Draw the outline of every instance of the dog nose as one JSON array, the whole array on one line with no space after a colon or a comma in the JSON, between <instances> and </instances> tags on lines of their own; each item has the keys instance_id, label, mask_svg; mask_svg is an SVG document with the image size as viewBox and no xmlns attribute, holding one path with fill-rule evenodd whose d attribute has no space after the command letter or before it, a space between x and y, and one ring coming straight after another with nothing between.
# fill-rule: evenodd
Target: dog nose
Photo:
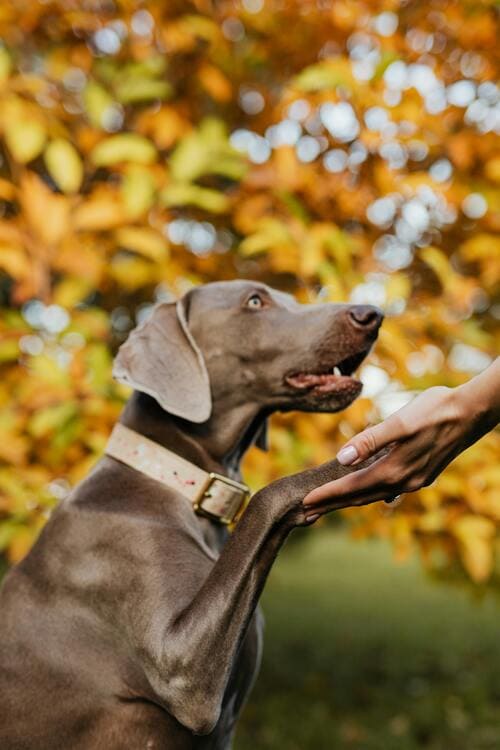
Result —
<instances>
[{"instance_id":1,"label":"dog nose","mask_svg":"<svg viewBox=\"0 0 500 750\"><path fill-rule=\"evenodd\" d=\"M384 316L381 310L371 305L352 305L348 312L349 318L354 327L367 331L377 331L383 320Z\"/></svg>"}]
</instances>

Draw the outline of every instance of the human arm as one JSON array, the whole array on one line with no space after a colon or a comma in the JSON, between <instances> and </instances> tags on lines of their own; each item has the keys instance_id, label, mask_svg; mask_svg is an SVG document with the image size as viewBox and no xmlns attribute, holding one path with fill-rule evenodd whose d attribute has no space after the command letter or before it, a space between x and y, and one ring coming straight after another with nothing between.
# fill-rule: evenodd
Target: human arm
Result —
<instances>
[{"instance_id":1,"label":"human arm","mask_svg":"<svg viewBox=\"0 0 500 750\"><path fill-rule=\"evenodd\" d=\"M357 504L379 500L389 501L399 494L414 491L431 483L456 456L487 433L500 421L500 356L484 371L463 385L456 388L435 387L423 392L407 405L382 422L361 432L349 441L336 455L340 463L354 467L385 449L384 455L367 467L315 489L304 500L304 504L310 514L321 514L330 509L331 503L343 502Z\"/></svg>"}]
</instances>

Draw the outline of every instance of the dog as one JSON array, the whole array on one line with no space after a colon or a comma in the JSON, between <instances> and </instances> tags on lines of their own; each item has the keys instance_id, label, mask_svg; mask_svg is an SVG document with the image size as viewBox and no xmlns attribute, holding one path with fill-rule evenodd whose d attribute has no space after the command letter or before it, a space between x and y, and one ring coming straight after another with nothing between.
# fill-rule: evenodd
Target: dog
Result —
<instances>
[{"instance_id":1,"label":"dog","mask_svg":"<svg viewBox=\"0 0 500 750\"><path fill-rule=\"evenodd\" d=\"M118 351L113 376L134 390L110 439L106 453L89 474L54 511L29 554L6 575L0 598L0 747L4 750L177 750L200 749L227 750L231 745L235 724L258 670L262 643L262 623L257 604L268 573L281 546L294 527L310 525L301 503L308 491L351 470L334 461L277 481L255 494L243 512L249 494L238 473L241 458L253 443L265 448L267 419L274 411L335 412L348 406L360 394L361 382L350 376L374 344L383 316L377 308L368 305L300 304L292 297L260 283L242 280L207 284L190 290L179 302L157 304L148 320L135 329Z\"/></svg>"}]
</instances>

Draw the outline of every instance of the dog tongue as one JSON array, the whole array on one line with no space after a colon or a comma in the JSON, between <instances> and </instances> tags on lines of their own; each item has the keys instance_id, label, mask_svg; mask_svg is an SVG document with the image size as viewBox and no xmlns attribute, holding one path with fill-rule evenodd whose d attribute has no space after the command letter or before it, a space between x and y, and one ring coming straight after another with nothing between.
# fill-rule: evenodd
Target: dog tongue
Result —
<instances>
[{"instance_id":1,"label":"dog tongue","mask_svg":"<svg viewBox=\"0 0 500 750\"><path fill-rule=\"evenodd\" d=\"M343 380L343 376L334 375L330 373L324 374L299 373L299 374L287 377L287 382L295 388L303 389L320 386L326 390L332 389Z\"/></svg>"}]
</instances>

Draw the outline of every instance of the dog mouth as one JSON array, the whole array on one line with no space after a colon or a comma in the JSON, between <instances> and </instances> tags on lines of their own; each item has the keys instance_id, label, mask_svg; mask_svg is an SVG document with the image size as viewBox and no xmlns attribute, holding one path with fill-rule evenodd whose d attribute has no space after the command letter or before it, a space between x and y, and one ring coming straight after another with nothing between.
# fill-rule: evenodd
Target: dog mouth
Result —
<instances>
[{"instance_id":1,"label":"dog mouth","mask_svg":"<svg viewBox=\"0 0 500 750\"><path fill-rule=\"evenodd\" d=\"M285 377L285 382L295 390L312 392L315 396L350 393L358 395L362 387L362 383L351 375L361 363L367 354L368 350L363 350L355 354L345 358L332 367L318 372L298 372Z\"/></svg>"}]
</instances>

